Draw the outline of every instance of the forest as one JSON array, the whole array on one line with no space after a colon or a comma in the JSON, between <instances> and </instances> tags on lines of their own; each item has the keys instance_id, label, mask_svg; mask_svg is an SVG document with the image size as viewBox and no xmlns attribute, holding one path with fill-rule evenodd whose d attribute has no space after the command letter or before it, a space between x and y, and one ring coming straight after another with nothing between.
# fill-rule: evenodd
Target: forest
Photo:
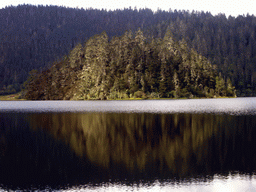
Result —
<instances>
[{"instance_id":1,"label":"forest","mask_svg":"<svg viewBox=\"0 0 256 192\"><path fill-rule=\"evenodd\" d=\"M155 12L149 9L125 9L112 11L91 9L81 9L53 6L47 6L19 5L6 7L0 10L0 94L8 94L20 91L39 76L54 78L58 81L51 79L47 83L52 83L49 89L56 88L56 93L50 92L46 94L45 90L34 90L35 94L42 92L41 96L35 96L35 98L47 99L96 98L128 97L138 95L138 97L151 97L150 94L159 97L225 96L234 95L234 89L237 96L256 96L256 71L256 19L254 15L241 15L237 17L228 16L221 14L214 16L210 12L184 11L173 10L165 11L159 10ZM102 63L97 66L94 62L93 55L99 56L100 46L107 47L107 56L101 57ZM205 70L200 65L206 66L208 73L199 72L201 76L194 78L192 67L199 59L201 64L196 65L197 72ZM81 88L81 81L88 81L89 76L91 81L90 86L97 85L93 89ZM92 43L104 38L97 49L88 56L90 47L97 46ZM167 51L169 45L163 42L171 39L177 52ZM96 67L96 71L87 76L86 66ZM136 38L138 31L143 35L142 45L138 44ZM121 43L126 35L129 39L128 45L116 45ZM64 93L57 96L58 85ZM74 90L84 90L74 96ZM116 53L118 48L122 48L124 52ZM105 80L110 74L111 80ZM78 87L70 88L72 84ZM124 56L127 56L128 60L124 60ZM184 47L185 53L181 52ZM113 58L109 58L112 53Z\"/></svg>"},{"instance_id":2,"label":"forest","mask_svg":"<svg viewBox=\"0 0 256 192\"><path fill-rule=\"evenodd\" d=\"M113 37L110 41L106 32L94 36L87 41L84 46L79 44L72 50L68 56L59 62L55 63L51 68L39 73L33 72L26 83L25 96L26 99L44 100L67 99L77 100L84 99L102 99L100 100L113 99L148 98L178 98L183 97L187 98L200 97L235 96L235 90L229 78L226 82L222 77L206 58L199 54L193 49L188 49L185 40L177 42L173 40L171 31L167 31L163 39L159 38L150 40L145 38L142 31L139 29L134 34L130 31L119 37Z\"/></svg>"}]
</instances>

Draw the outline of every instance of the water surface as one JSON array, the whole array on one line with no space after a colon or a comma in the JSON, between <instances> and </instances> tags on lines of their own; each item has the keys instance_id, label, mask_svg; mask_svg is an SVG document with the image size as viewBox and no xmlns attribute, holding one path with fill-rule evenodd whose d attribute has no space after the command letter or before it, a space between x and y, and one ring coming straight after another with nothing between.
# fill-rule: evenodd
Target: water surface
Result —
<instances>
[{"instance_id":1,"label":"water surface","mask_svg":"<svg viewBox=\"0 0 256 192\"><path fill-rule=\"evenodd\" d=\"M256 150L256 104L256 98L236 98L234 99L219 99L131 101L0 101L0 188L7 190L45 190L70 191L74 190L89 191L148 191L237 191L256 190L255 170Z\"/></svg>"},{"instance_id":2,"label":"water surface","mask_svg":"<svg viewBox=\"0 0 256 192\"><path fill-rule=\"evenodd\" d=\"M133 113L216 113L239 114L256 114L256 99L252 97L247 98L240 98L218 99L197 99L167 100L138 100L132 101L133 100L122 101L0 101L0 112L11 112L9 111L18 112L112 112L116 113L120 112Z\"/></svg>"}]
</instances>

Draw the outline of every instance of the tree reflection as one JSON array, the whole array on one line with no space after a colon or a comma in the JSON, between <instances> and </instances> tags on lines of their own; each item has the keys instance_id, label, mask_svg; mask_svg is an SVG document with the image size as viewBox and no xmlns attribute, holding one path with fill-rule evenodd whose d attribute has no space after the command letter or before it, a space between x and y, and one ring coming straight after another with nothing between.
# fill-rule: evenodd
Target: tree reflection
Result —
<instances>
[{"instance_id":1,"label":"tree reflection","mask_svg":"<svg viewBox=\"0 0 256 192\"><path fill-rule=\"evenodd\" d=\"M106 168L110 168L117 165L121 165L132 172L136 170L143 172L153 170L158 174L162 175L166 174L181 178L202 175L212 175L220 171L250 171L255 170L255 166L247 162L252 159L256 159L255 153L250 152L256 152L254 139L256 130L253 129L256 122L253 117L247 116L214 115L212 114L158 114L94 113L59 113L57 114L33 114L29 116L30 122L34 130L40 128L45 129L55 137L64 141L73 149L78 156L89 159L93 164ZM245 150L251 145L250 151Z\"/></svg>"},{"instance_id":2,"label":"tree reflection","mask_svg":"<svg viewBox=\"0 0 256 192\"><path fill-rule=\"evenodd\" d=\"M163 181L170 180L174 181L196 179L212 179L215 174L227 175L231 172L237 172L247 174L254 174L256 169L255 161L256 157L256 120L255 116L240 116L205 114L172 114L100 113L43 113L37 114L17 113L9 114L0 114L0 186L6 186L10 189L25 189L32 186L50 186L55 189L61 186L70 186L91 183L97 184L111 181L119 181L128 183L141 182L150 183L156 180Z\"/></svg>"}]
</instances>

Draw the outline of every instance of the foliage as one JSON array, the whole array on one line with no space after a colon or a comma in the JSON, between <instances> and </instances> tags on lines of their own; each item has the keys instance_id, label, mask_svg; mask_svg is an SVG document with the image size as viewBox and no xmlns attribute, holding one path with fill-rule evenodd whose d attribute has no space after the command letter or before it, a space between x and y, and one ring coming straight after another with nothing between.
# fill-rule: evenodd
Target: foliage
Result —
<instances>
[{"instance_id":1,"label":"foliage","mask_svg":"<svg viewBox=\"0 0 256 192\"><path fill-rule=\"evenodd\" d=\"M36 69L41 72L50 67L54 61L60 62L63 56L69 54L70 64L73 68L80 64L84 58L81 54L84 45L78 43L89 39L94 35L104 31L108 34L109 38L122 35L128 29L127 35L123 35L122 43L124 43L130 38L132 33L136 36L134 42L139 44L136 50L134 48L133 58L137 54L142 54L140 51L145 48L144 40L155 39L150 44L152 47L157 46L160 52L160 60L150 60L154 62L165 62L165 57L172 57L174 63L179 63L180 58L174 43L174 39L181 42L180 48L184 51L192 48L210 61L222 75L226 83L229 78L237 90L237 96L252 96L256 95L256 69L255 65L256 57L256 40L255 31L256 17L252 15L233 17L220 14L214 17L210 12L180 11L175 10L165 11L159 10L155 13L149 9L129 9L109 11L105 10L87 9L77 9L54 6L44 6L20 5L18 6L10 6L0 10L0 94L7 94L19 91L29 75L29 71ZM153 77L148 70L143 68L143 64L138 65L138 69L142 69L135 74L126 73L134 85L130 94L134 94L136 90L136 76L140 76L141 71L145 72L145 76L140 79L143 85L141 89L146 93L151 90L146 90L148 86L158 92L156 87L160 86L159 93L162 96L168 97L169 93L168 90L174 90L172 77L166 76L172 68L165 67L165 65L172 66L179 74L179 68L169 63L161 65L162 69L155 69L160 65L156 63L151 63L149 69L160 71L160 75ZM127 46L133 46L128 44L121 44L119 48L123 48L120 55L131 55L132 52L128 51ZM120 61L125 60L127 65L129 61L124 58L120 57L118 62L114 65L118 68ZM160 46L158 38L164 39L165 43ZM192 93L195 90L188 85L186 89ZM183 54L182 60L185 61L189 55ZM153 50L147 45L146 53ZM169 51L168 50L172 52L172 56L164 53ZM115 42L118 43L121 37L117 37ZM192 79L196 75L192 69ZM152 59L151 58L141 58L140 62L145 61L142 59ZM194 83L197 83L197 79L193 79ZM76 56L79 60L73 60ZM185 80L188 80L185 72ZM130 63L128 68L133 67ZM97 87L95 91L102 88ZM150 55L150 57L155 57L155 55ZM103 97L107 94L103 92ZM113 47L118 48L117 44ZM140 29L135 33L138 28Z\"/></svg>"},{"instance_id":2,"label":"foliage","mask_svg":"<svg viewBox=\"0 0 256 192\"><path fill-rule=\"evenodd\" d=\"M184 39L178 42L174 41L172 34L169 30L163 39L159 38L155 39L147 39L139 28L136 33L126 32L120 37L115 37L110 40L106 32L94 36L87 41L84 47L79 43L71 52L68 57L58 63L54 64L51 68L30 78L27 83L25 95L27 99L115 99L165 97L176 98L185 97L190 98L195 97L235 96L235 90L231 83L230 78L226 83L223 78L204 56L199 54L194 50L189 49Z\"/></svg>"}]
</instances>

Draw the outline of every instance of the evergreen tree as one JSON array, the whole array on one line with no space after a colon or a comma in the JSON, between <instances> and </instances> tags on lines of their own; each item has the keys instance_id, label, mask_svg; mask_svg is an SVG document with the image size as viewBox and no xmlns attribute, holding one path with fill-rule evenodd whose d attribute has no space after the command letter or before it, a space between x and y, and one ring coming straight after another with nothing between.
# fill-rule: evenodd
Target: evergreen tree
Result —
<instances>
[{"instance_id":1,"label":"evergreen tree","mask_svg":"<svg viewBox=\"0 0 256 192\"><path fill-rule=\"evenodd\" d=\"M26 85L26 90L25 94L27 99L117 99L136 98L173 97L177 98L182 97L195 97L235 96L235 91L229 78L226 83L220 73L217 77L216 70L205 57L199 54L194 50L189 50L186 41L175 42L170 33L167 33L164 39L146 39L139 29L134 36L127 31L122 37L114 37L110 42L106 33L104 32L99 35L95 35L86 42L84 47L80 44L74 47L70 54L61 61L54 64L51 68L40 73L34 73L28 81Z\"/></svg>"}]
</instances>

